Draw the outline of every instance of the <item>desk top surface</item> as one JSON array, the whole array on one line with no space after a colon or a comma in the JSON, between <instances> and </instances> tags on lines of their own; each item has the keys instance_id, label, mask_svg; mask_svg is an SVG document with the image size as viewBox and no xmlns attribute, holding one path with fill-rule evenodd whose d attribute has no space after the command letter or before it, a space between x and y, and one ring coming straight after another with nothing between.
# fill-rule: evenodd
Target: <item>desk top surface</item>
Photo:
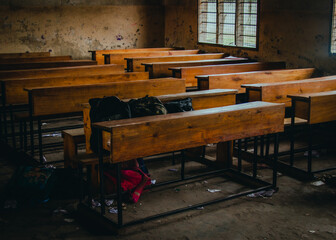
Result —
<instances>
[{"instance_id":1,"label":"desk top surface","mask_svg":"<svg viewBox=\"0 0 336 240\"><path fill-rule=\"evenodd\" d=\"M298 94L294 94L288 95L289 98L298 99L307 99L315 97L320 97L336 95L336 90L332 91L321 92L313 93Z\"/></svg>"},{"instance_id":2,"label":"desk top surface","mask_svg":"<svg viewBox=\"0 0 336 240\"><path fill-rule=\"evenodd\" d=\"M336 82L336 76L325 76L327 77L312 78L303 80L299 80L283 82L264 83L248 84L243 84L240 86L247 88L255 89L259 89L264 87L275 86L289 85L298 84L307 84L320 81L331 81L335 80Z\"/></svg>"},{"instance_id":3,"label":"desk top surface","mask_svg":"<svg viewBox=\"0 0 336 240\"><path fill-rule=\"evenodd\" d=\"M148 124L152 122L167 121L182 118L196 117L198 116L232 112L251 109L254 108L264 108L278 106L284 106L284 104L264 102L260 101L255 101L257 102L252 102L241 104L227 106L207 109L192 111L187 112L175 113L164 115L159 115L127 119L109 121L94 123L93 126L101 129L106 131L110 131L116 127L121 127L129 125Z\"/></svg>"},{"instance_id":4,"label":"desk top surface","mask_svg":"<svg viewBox=\"0 0 336 240\"><path fill-rule=\"evenodd\" d=\"M238 90L234 89L211 89L209 90L196 91L190 92L186 92L174 94L171 94L156 96L158 98L162 101L168 101L172 100L181 99L189 97L193 98L202 97L210 97L228 95L237 94L238 92ZM80 104L83 108L90 108L90 104L88 103L84 103ZM131 99L123 99L123 101L128 101Z\"/></svg>"}]
</instances>

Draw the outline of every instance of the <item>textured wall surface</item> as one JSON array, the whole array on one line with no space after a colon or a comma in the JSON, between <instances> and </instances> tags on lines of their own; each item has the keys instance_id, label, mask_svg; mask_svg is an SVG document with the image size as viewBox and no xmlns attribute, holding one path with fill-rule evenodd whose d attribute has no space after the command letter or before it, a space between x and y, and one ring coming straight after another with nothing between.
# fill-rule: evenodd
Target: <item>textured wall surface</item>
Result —
<instances>
[{"instance_id":1,"label":"textured wall surface","mask_svg":"<svg viewBox=\"0 0 336 240\"><path fill-rule=\"evenodd\" d=\"M261 0L260 13L259 50L250 50L228 47L215 47L208 44L197 44L197 0L184 0L182 4L178 2L168 1L165 2L166 10L166 17L165 42L167 46L184 46L187 48L199 48L207 51L226 52L238 56L247 56L262 61L286 61L287 67L291 68L300 67L316 67L323 74L336 74L336 57L329 54L331 7L331 0Z\"/></svg>"},{"instance_id":2,"label":"textured wall surface","mask_svg":"<svg viewBox=\"0 0 336 240\"><path fill-rule=\"evenodd\" d=\"M85 0L0 0L0 52L51 51L53 55L72 55L74 59L82 59L91 57L87 50L94 50L118 48L151 47L159 47L164 46L164 9L160 1L142 0L137 1L125 0L121 1L105 0L89 1Z\"/></svg>"}]
</instances>

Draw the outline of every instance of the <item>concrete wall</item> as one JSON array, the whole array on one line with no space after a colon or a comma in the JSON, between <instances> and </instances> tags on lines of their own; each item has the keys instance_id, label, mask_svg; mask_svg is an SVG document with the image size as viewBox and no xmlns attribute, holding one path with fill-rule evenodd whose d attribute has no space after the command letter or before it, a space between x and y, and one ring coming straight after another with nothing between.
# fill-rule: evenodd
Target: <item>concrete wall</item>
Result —
<instances>
[{"instance_id":1,"label":"concrete wall","mask_svg":"<svg viewBox=\"0 0 336 240\"><path fill-rule=\"evenodd\" d=\"M237 48L227 47L214 47L208 44L197 44L197 0L192 0L176 1L168 0L164 2L165 4L166 15L165 22L165 44L168 46L183 46L187 48L198 48L212 52L226 52L236 56L244 56L263 61L286 61L287 67L291 68L304 67L316 67L323 74L336 74L336 56L329 56L329 48L331 9L331 0L261 0L260 11L259 49L255 51Z\"/></svg>"},{"instance_id":2,"label":"concrete wall","mask_svg":"<svg viewBox=\"0 0 336 240\"><path fill-rule=\"evenodd\" d=\"M120 48L151 47L159 47L164 46L164 8L160 0L97 0L93 1L87 0L0 0L0 52L50 51L55 55L72 55L74 59L84 59L90 57L88 50L94 50Z\"/></svg>"}]
</instances>

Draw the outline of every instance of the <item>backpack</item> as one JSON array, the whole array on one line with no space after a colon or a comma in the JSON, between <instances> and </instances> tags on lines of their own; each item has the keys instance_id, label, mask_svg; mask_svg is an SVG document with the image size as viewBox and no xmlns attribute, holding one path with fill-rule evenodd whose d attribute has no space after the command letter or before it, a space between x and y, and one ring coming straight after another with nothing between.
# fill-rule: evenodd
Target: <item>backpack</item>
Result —
<instances>
[{"instance_id":1,"label":"backpack","mask_svg":"<svg viewBox=\"0 0 336 240\"><path fill-rule=\"evenodd\" d=\"M31 166L19 166L15 173L13 175L9 183L8 183L6 196L12 198L16 199L23 204L27 204L28 203L33 204L47 202L49 199L54 186L56 181L56 176L54 173L55 169L51 168Z\"/></svg>"},{"instance_id":2,"label":"backpack","mask_svg":"<svg viewBox=\"0 0 336 240\"><path fill-rule=\"evenodd\" d=\"M179 100L171 101L164 104L165 108L167 109L168 113L175 113L180 112L191 111L193 110L192 103L192 99L189 97L184 99Z\"/></svg>"},{"instance_id":3,"label":"backpack","mask_svg":"<svg viewBox=\"0 0 336 240\"><path fill-rule=\"evenodd\" d=\"M148 95L144 97L137 99L132 99L128 102L131 112L132 119L134 117L139 117L157 115L162 115L167 114L167 110L159 99L155 97L149 97Z\"/></svg>"},{"instance_id":4,"label":"backpack","mask_svg":"<svg viewBox=\"0 0 336 240\"><path fill-rule=\"evenodd\" d=\"M131 113L128 104L122 101L116 96L110 96L112 97L97 98L89 99L89 103L91 107L90 111L90 115L91 123L106 121L122 119L126 119L131 117ZM96 153L98 152L98 147L97 143L98 131L93 128L92 133L90 139L91 150Z\"/></svg>"}]
</instances>

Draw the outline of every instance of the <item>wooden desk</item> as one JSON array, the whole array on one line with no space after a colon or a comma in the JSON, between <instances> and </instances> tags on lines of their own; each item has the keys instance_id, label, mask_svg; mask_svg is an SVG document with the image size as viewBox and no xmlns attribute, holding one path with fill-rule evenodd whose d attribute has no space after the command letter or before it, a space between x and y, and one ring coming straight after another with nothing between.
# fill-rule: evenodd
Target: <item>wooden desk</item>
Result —
<instances>
[{"instance_id":1,"label":"wooden desk","mask_svg":"<svg viewBox=\"0 0 336 240\"><path fill-rule=\"evenodd\" d=\"M163 115L96 123L92 125L101 132L99 141L100 147L110 151L109 159L111 164L116 164L118 222L113 226L124 227L123 220L121 182L121 163L132 159L149 156L166 152L183 150L183 149L201 146L211 143L219 143L225 141L230 141L238 139L276 133L283 131L284 105L261 102L255 102L223 107ZM221 197L211 201L196 204L168 212L160 213L160 217L169 215L196 208L196 207L224 201L242 196L250 193L248 190L243 193L234 194L227 197ZM273 177L273 184L255 189L254 191L276 187L276 174L277 150L278 142L276 136L275 147ZM100 174L100 201L105 203L104 184L103 174ZM125 225L131 225L155 219L159 216L157 215L125 223ZM103 154L99 155L99 171L104 173ZM184 171L184 162L182 159L181 164L181 181L185 180ZM101 206L101 216L105 218L105 206ZM241 181L244 174L240 172L236 172L240 177ZM225 171L228 169L219 169L216 171ZM108 139L105 133L110 133Z\"/></svg>"},{"instance_id":2,"label":"wooden desk","mask_svg":"<svg viewBox=\"0 0 336 240\"><path fill-rule=\"evenodd\" d=\"M244 72L236 73L220 74L204 75L196 76L198 82L198 86L200 90L210 89L227 88L231 88L238 89L240 93L245 93L245 88L240 87L243 84L253 84L262 83L281 82L285 82L289 81L306 79L310 78L314 72L314 68L306 68L302 69L290 69L272 70L262 71Z\"/></svg>"},{"instance_id":3,"label":"wooden desk","mask_svg":"<svg viewBox=\"0 0 336 240\"><path fill-rule=\"evenodd\" d=\"M292 101L292 105L295 106L294 116L307 120L309 124L314 124L326 122L335 121L336 119L336 91L328 91L324 92L311 93L288 95L288 96Z\"/></svg>"},{"instance_id":4,"label":"wooden desk","mask_svg":"<svg viewBox=\"0 0 336 240\"><path fill-rule=\"evenodd\" d=\"M0 80L1 86L3 90L2 99L3 97L3 104L28 104L28 96L27 91L23 90L26 88L45 87L67 86L78 85L84 84L83 85L104 83L132 81L149 79L149 74L145 72L136 72L128 73L114 74L111 70L110 74L100 75L76 76L75 77L71 76L54 77L46 78L32 78L18 79Z\"/></svg>"},{"instance_id":5,"label":"wooden desk","mask_svg":"<svg viewBox=\"0 0 336 240\"><path fill-rule=\"evenodd\" d=\"M24 63L41 62L56 62L61 61L72 60L72 57L69 55L65 56L55 56L37 57L29 57L21 58L23 57L17 58L8 58L6 59L0 58L0 64L20 63Z\"/></svg>"},{"instance_id":6,"label":"wooden desk","mask_svg":"<svg viewBox=\"0 0 336 240\"><path fill-rule=\"evenodd\" d=\"M193 87L197 86L197 80L194 76L203 75L217 74L232 73L241 72L258 71L263 70L280 69L285 68L285 62L258 62L256 63L246 63L236 64L216 65L204 66L182 67L178 67L170 68L172 71L174 77L187 79L186 80L187 87Z\"/></svg>"},{"instance_id":7,"label":"wooden desk","mask_svg":"<svg viewBox=\"0 0 336 240\"><path fill-rule=\"evenodd\" d=\"M24 89L28 92L29 100L30 133L34 132L33 125L34 120L37 120L38 126L40 160L42 161L42 143L41 120L48 118L57 118L75 114L80 115L82 109L80 105L81 103L90 101L88 99L107 96L116 96L120 98L137 98L149 95L155 96L164 94L186 92L185 83L184 79L168 78L160 78L162 79L140 80L136 81L118 82L71 86L54 87L34 88ZM34 148L33 138L33 134L31 134L31 147Z\"/></svg>"},{"instance_id":8,"label":"wooden desk","mask_svg":"<svg viewBox=\"0 0 336 240\"><path fill-rule=\"evenodd\" d=\"M312 125L320 123L324 123L329 122L336 121L336 91L328 91L324 92L309 93L288 95L288 96L292 101L292 109L291 130L292 130L290 150L290 167L291 167L297 170L294 166L294 144L295 138L294 134L295 128L294 118L297 117L307 120L308 124L308 150L307 167L307 171L308 177L313 177L313 174L317 172L322 172L336 169L336 168L329 168L323 169L316 171L312 171L312 154L313 146L312 141L313 137L312 130Z\"/></svg>"},{"instance_id":9,"label":"wooden desk","mask_svg":"<svg viewBox=\"0 0 336 240\"><path fill-rule=\"evenodd\" d=\"M178 100L190 97L192 100L193 109L198 110L223 106L231 105L235 104L235 96L238 90L228 89L212 89L214 90L199 91L180 93L174 94L162 95L156 96L161 102L166 103L166 102ZM90 110L90 106L87 102L81 105L83 110L84 132L86 137L86 153L92 153L90 145L91 129ZM127 99L123 101L128 101Z\"/></svg>"},{"instance_id":10,"label":"wooden desk","mask_svg":"<svg viewBox=\"0 0 336 240\"><path fill-rule=\"evenodd\" d=\"M49 77L70 76L76 77L81 76L99 75L115 73L116 74L125 73L123 65L109 64L111 65L92 65L86 66L64 67L50 68L34 69L16 70L0 71L0 79L10 79L33 78L39 78L43 77L45 78Z\"/></svg>"},{"instance_id":11,"label":"wooden desk","mask_svg":"<svg viewBox=\"0 0 336 240\"><path fill-rule=\"evenodd\" d=\"M241 86L245 88L248 96L248 101L265 101L270 102L285 103L287 108L291 106L291 99L287 97L289 95L307 93L314 93L318 92L336 90L336 76L326 76L328 77L314 78L304 80L284 82L272 83L250 84L244 84Z\"/></svg>"},{"instance_id":12,"label":"wooden desk","mask_svg":"<svg viewBox=\"0 0 336 240\"><path fill-rule=\"evenodd\" d=\"M166 62L161 62L147 63L143 63L141 64L145 66L145 71L149 71L150 78L163 77L167 77L172 76L172 71L168 68L177 67L197 66L212 65L231 64L238 63L242 63L252 61L245 58L220 58L218 59L199 60L195 61L188 61Z\"/></svg>"},{"instance_id":13,"label":"wooden desk","mask_svg":"<svg viewBox=\"0 0 336 240\"><path fill-rule=\"evenodd\" d=\"M110 151L110 163L116 163L147 156L201 146L208 144L235 140L249 137L258 136L284 131L284 105L264 102L255 102L228 106L173 114L152 116L139 118L118 120L106 122L94 123L93 126L103 131L103 149Z\"/></svg>"},{"instance_id":14,"label":"wooden desk","mask_svg":"<svg viewBox=\"0 0 336 240\"><path fill-rule=\"evenodd\" d=\"M0 53L0 57L1 59L18 58L22 58L39 57L46 57L50 56L50 52L27 52L23 53Z\"/></svg>"},{"instance_id":15,"label":"wooden desk","mask_svg":"<svg viewBox=\"0 0 336 240\"><path fill-rule=\"evenodd\" d=\"M18 63L0 64L0 70L3 71L10 70L29 69L47 68L64 67L77 66L92 65L96 65L97 63L96 61L88 60L63 60L65 61L49 62L34 62Z\"/></svg>"},{"instance_id":16,"label":"wooden desk","mask_svg":"<svg viewBox=\"0 0 336 240\"><path fill-rule=\"evenodd\" d=\"M200 50L196 49L194 50L181 50L161 51L155 51L135 52L118 53L108 54L103 54L104 56L104 63L107 64L124 64L125 68L127 68L127 66L125 58L142 57L153 57L168 56L181 55L185 55L198 54Z\"/></svg>"},{"instance_id":17,"label":"wooden desk","mask_svg":"<svg viewBox=\"0 0 336 240\"><path fill-rule=\"evenodd\" d=\"M162 48L146 48L120 49L99 50L93 50L89 51L92 55L92 60L98 61L97 62L98 65L103 65L104 63L104 58L103 54L123 53L140 52L144 52L149 51L147 52L154 51L163 51L180 50L178 49L183 50L183 48L175 48L166 47Z\"/></svg>"},{"instance_id":18,"label":"wooden desk","mask_svg":"<svg viewBox=\"0 0 336 240\"><path fill-rule=\"evenodd\" d=\"M145 66L141 65L144 63L165 62L187 61L203 60L210 59L221 59L223 58L227 55L223 53L208 53L206 54L191 54L169 56L147 57L136 57L124 58L127 62L127 70L130 71L145 71Z\"/></svg>"}]
</instances>

